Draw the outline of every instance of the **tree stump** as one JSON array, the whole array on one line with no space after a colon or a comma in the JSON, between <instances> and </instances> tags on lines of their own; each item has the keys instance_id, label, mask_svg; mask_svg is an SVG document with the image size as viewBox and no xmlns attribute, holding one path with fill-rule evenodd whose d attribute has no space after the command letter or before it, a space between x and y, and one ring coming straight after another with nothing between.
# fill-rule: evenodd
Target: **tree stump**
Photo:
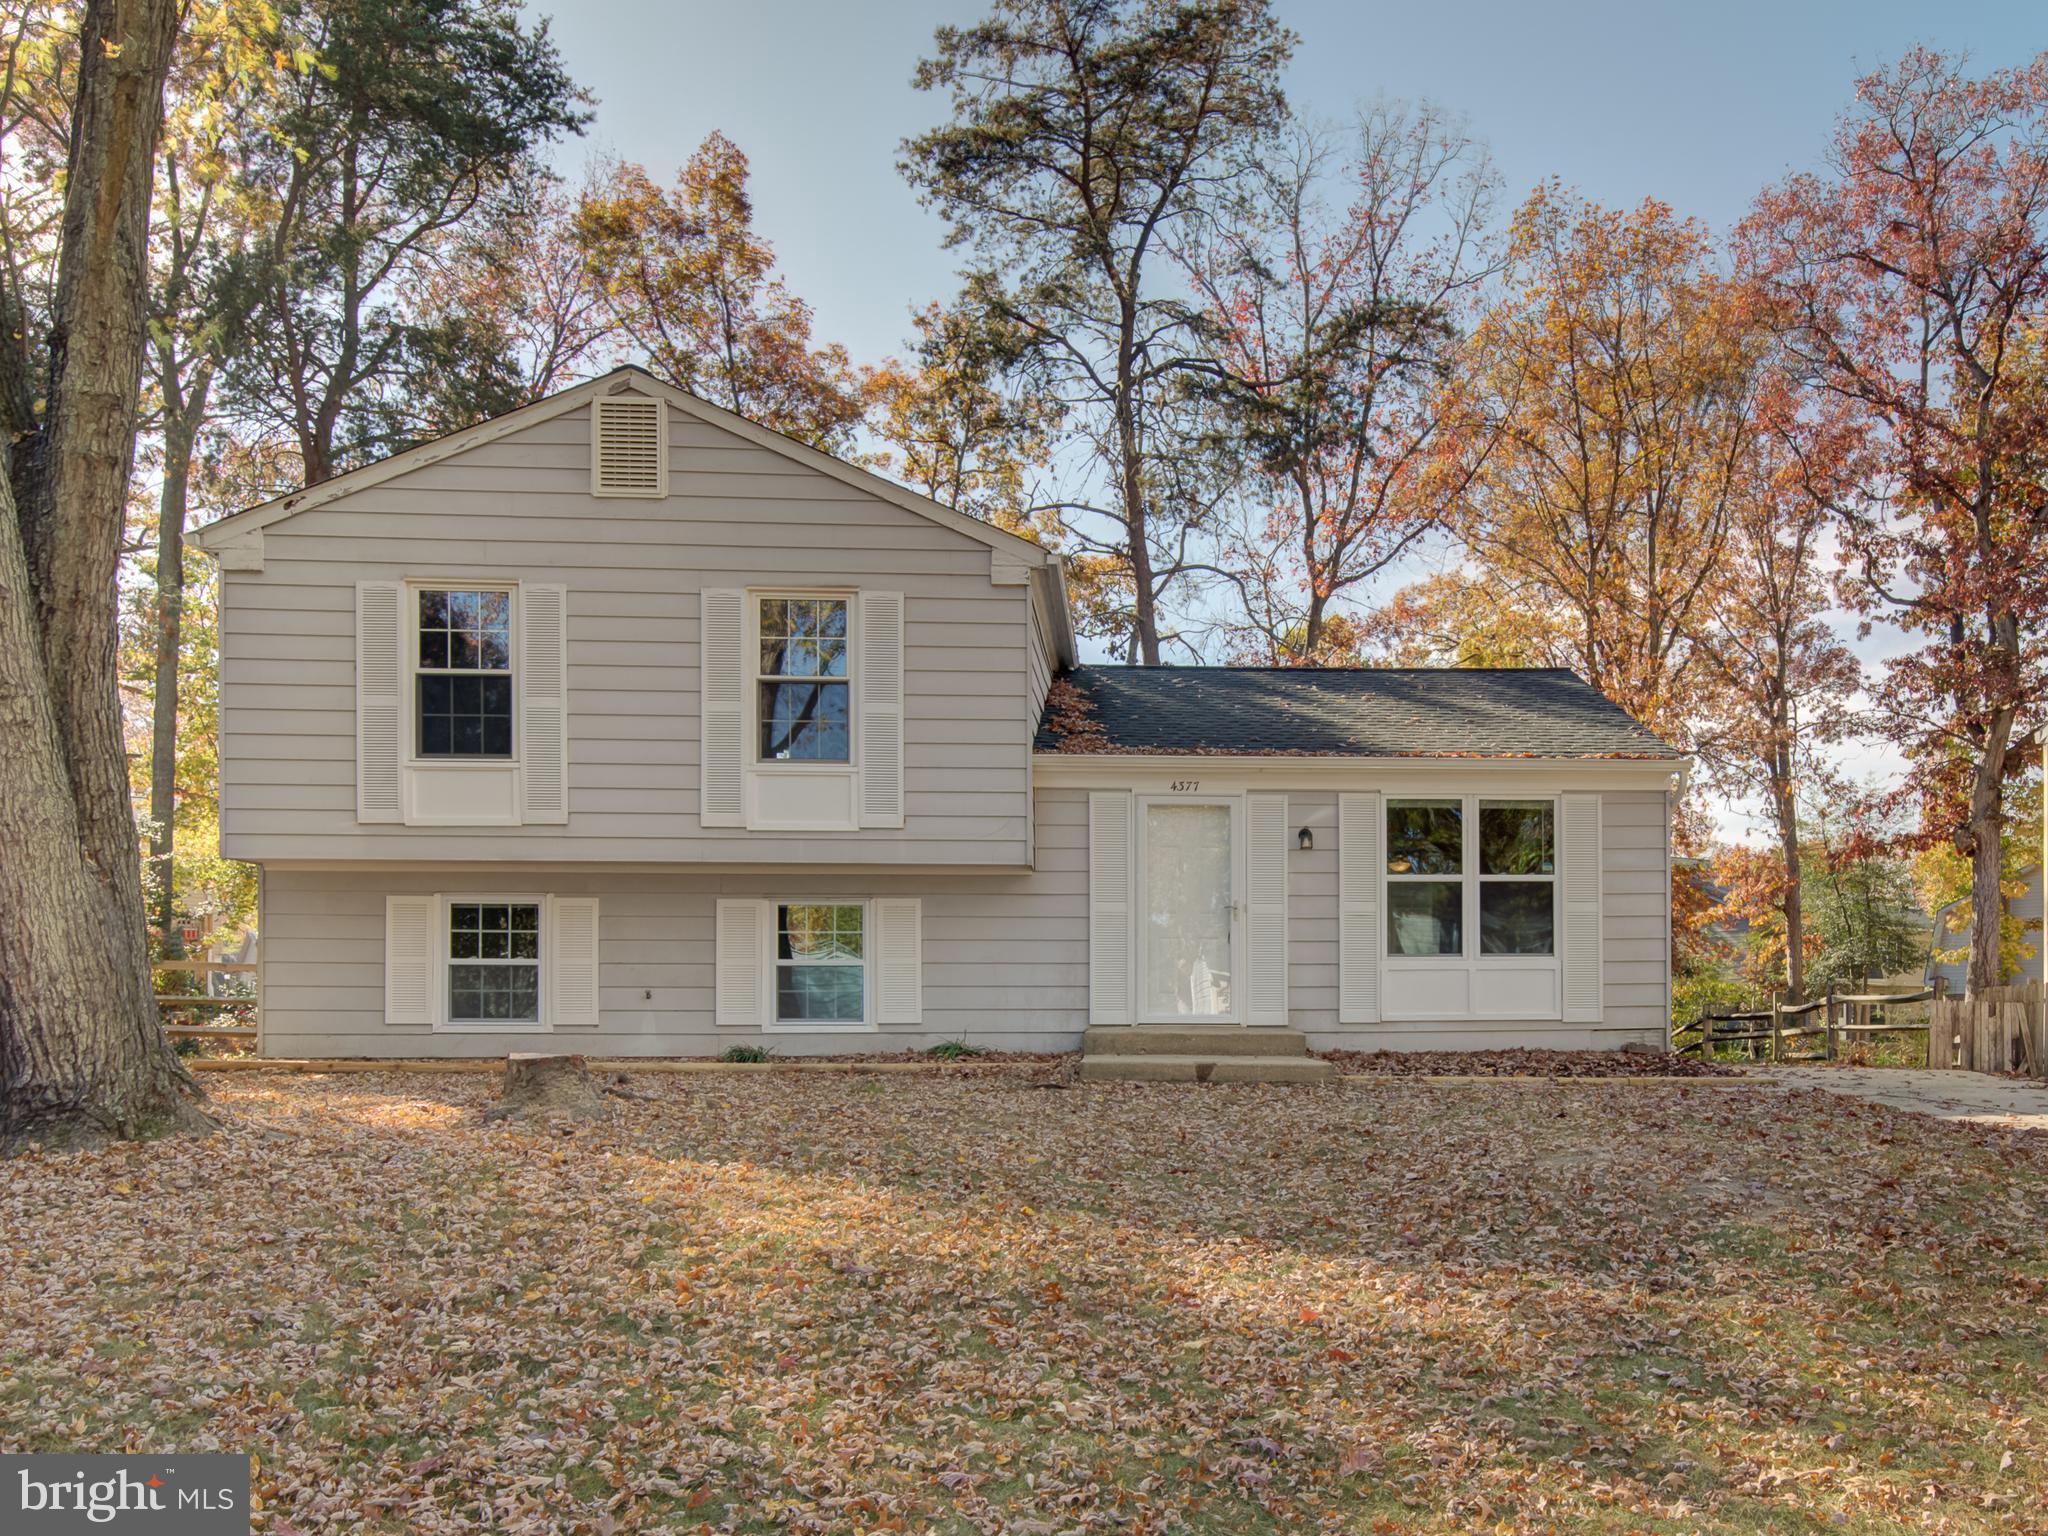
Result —
<instances>
[{"instance_id":1,"label":"tree stump","mask_svg":"<svg viewBox=\"0 0 2048 1536\"><path fill-rule=\"evenodd\" d=\"M588 1121L608 1118L608 1109L601 1091L591 1078L583 1055L508 1054L500 1102L484 1111L484 1120L531 1119L559 1116Z\"/></svg>"}]
</instances>

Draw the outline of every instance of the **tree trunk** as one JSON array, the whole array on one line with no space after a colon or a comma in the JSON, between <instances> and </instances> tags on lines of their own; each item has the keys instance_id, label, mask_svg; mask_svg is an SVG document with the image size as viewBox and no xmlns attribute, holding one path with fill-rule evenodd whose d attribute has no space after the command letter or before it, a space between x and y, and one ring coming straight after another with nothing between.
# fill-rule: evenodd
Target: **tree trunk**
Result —
<instances>
[{"instance_id":1,"label":"tree trunk","mask_svg":"<svg viewBox=\"0 0 2048 1536\"><path fill-rule=\"evenodd\" d=\"M138 852L115 683L116 575L132 458L147 286L147 232L154 154L178 12L177 0L91 0L85 9L61 239L41 474L26 505L0 496L0 840L0 1147L31 1139L67 1143L201 1125L196 1088L170 1051L151 997Z\"/></svg>"},{"instance_id":2,"label":"tree trunk","mask_svg":"<svg viewBox=\"0 0 2048 1536\"><path fill-rule=\"evenodd\" d=\"M1123 505L1123 519L1129 544L1134 594L1134 639L1139 661L1148 666L1160 665L1160 649L1141 467L1134 425L1120 419L1119 432L1122 459L1120 492ZM1130 410L1128 404L1120 407L1120 418Z\"/></svg>"},{"instance_id":3,"label":"tree trunk","mask_svg":"<svg viewBox=\"0 0 2048 1536\"><path fill-rule=\"evenodd\" d=\"M177 743L184 584L184 535L187 513L193 435L186 419L173 418L166 412L164 481L160 497L158 556L156 570L156 628L153 685L150 777L150 859L155 881L156 927L165 934L175 926L176 902L174 871Z\"/></svg>"},{"instance_id":4,"label":"tree trunk","mask_svg":"<svg viewBox=\"0 0 2048 1536\"><path fill-rule=\"evenodd\" d=\"M1969 826L1970 830L1972 939L1967 982L1969 992L1976 993L2002 984L2001 930L2005 907L2000 882L2002 872L2003 788L2014 713L2010 708L1993 711L1974 776Z\"/></svg>"},{"instance_id":5,"label":"tree trunk","mask_svg":"<svg viewBox=\"0 0 2048 1536\"><path fill-rule=\"evenodd\" d=\"M1781 905L1786 927L1788 1000L1794 1004L1805 1002L1803 939L1803 883L1800 858L1797 797L1792 781L1791 724L1780 710L1774 753L1772 795L1784 875L1784 893Z\"/></svg>"},{"instance_id":6,"label":"tree trunk","mask_svg":"<svg viewBox=\"0 0 2048 1536\"><path fill-rule=\"evenodd\" d=\"M589 1074L583 1055L554 1055L534 1053L512 1053L506 1059L506 1069L500 1101L483 1111L485 1121L563 1116L585 1120L607 1119L610 1109Z\"/></svg>"}]
</instances>

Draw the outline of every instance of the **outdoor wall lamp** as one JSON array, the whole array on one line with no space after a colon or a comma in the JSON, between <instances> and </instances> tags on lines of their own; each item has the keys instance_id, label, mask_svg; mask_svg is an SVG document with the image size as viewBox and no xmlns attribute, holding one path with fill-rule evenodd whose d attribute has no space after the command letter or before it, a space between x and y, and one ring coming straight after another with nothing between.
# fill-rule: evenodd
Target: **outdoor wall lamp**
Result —
<instances>
[{"instance_id":1,"label":"outdoor wall lamp","mask_svg":"<svg viewBox=\"0 0 2048 1536\"><path fill-rule=\"evenodd\" d=\"M1311 828L1304 826L1299 830L1297 840L1299 849L1303 851L1310 851L1314 848L1313 834Z\"/></svg>"}]
</instances>

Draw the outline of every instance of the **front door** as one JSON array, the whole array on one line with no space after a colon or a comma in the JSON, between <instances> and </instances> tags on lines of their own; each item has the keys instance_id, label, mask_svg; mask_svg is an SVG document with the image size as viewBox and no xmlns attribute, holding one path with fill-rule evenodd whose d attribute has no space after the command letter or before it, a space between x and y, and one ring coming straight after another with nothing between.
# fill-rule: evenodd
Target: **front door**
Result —
<instances>
[{"instance_id":1,"label":"front door","mask_svg":"<svg viewBox=\"0 0 2048 1536\"><path fill-rule=\"evenodd\" d=\"M1141 801L1141 1017L1148 1022L1236 1022L1240 1017L1236 956L1238 923L1236 802L1191 800Z\"/></svg>"}]
</instances>

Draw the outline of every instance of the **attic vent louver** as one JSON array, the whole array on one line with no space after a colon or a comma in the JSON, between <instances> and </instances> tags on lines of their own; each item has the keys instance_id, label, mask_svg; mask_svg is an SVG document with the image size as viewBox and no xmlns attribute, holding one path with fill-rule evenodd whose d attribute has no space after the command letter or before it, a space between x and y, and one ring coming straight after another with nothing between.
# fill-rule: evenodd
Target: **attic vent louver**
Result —
<instances>
[{"instance_id":1,"label":"attic vent louver","mask_svg":"<svg viewBox=\"0 0 2048 1536\"><path fill-rule=\"evenodd\" d=\"M603 497L634 497L657 498L667 495L664 405L660 399L629 393L601 398L595 402L592 435L592 495Z\"/></svg>"}]
</instances>

